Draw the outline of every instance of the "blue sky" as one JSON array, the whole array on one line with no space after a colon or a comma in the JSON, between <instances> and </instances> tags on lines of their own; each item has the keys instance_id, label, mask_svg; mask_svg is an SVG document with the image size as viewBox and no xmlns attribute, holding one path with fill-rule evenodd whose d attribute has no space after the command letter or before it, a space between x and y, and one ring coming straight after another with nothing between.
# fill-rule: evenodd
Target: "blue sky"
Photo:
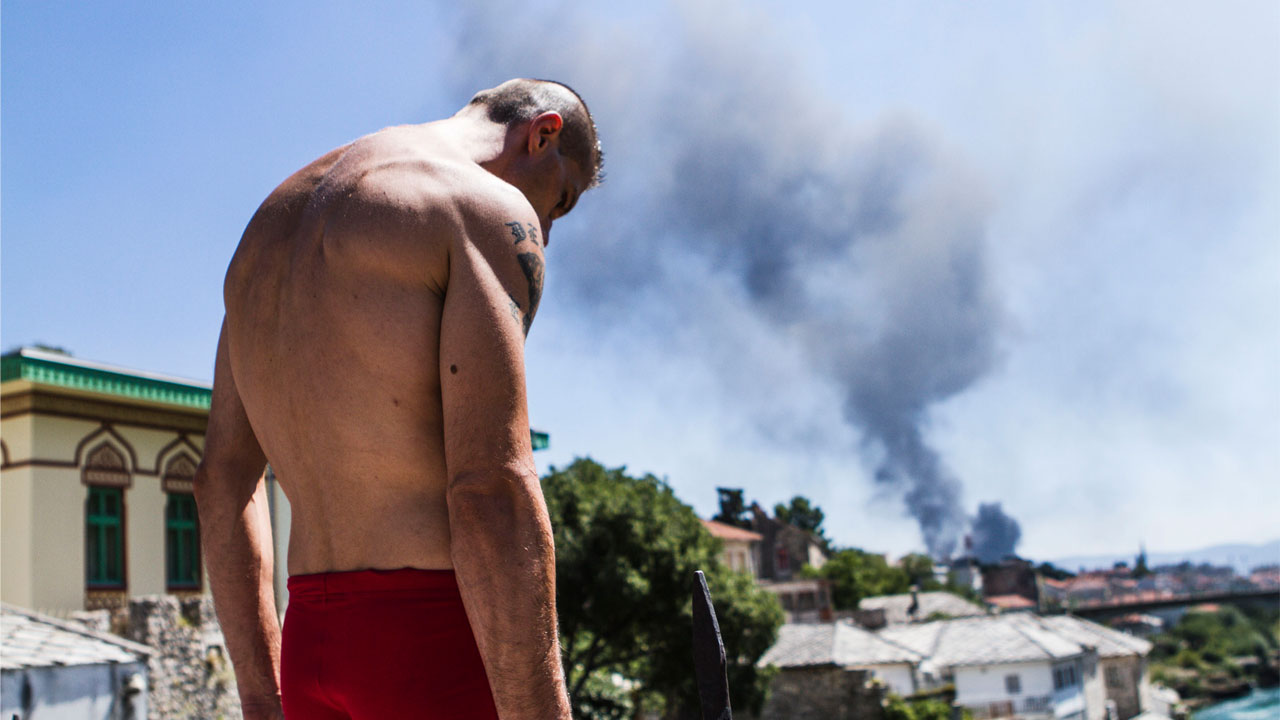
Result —
<instances>
[{"instance_id":1,"label":"blue sky","mask_svg":"<svg viewBox=\"0 0 1280 720\"><path fill-rule=\"evenodd\" d=\"M896 553L923 548L921 530L904 503L924 471L953 503L940 522L948 528L993 500L1022 525L1021 552L1043 558L1133 548L1175 549L1275 537L1280 492L1280 11L1274 3L981 4L829 3L800 14L793 3L547 4L303 3L83 7L14 1L2 6L2 263L0 340L5 348L37 341L64 346L80 357L207 380L220 316L221 275L249 215L274 184L323 151L382 126L448 116L476 90L515 75L558 77L577 87L593 107L607 148L609 180L556 228L542 310L527 343L532 417L553 435L541 467L582 455L667 477L681 498L710 515L717 485L741 486L767 506L801 492L821 504L837 542Z\"/></svg>"}]
</instances>

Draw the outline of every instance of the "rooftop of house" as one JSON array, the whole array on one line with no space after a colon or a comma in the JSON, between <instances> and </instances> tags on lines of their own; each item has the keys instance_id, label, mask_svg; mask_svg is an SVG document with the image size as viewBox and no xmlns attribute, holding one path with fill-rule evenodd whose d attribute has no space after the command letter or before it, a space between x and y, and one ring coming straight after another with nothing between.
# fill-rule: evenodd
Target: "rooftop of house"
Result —
<instances>
[{"instance_id":1,"label":"rooftop of house","mask_svg":"<svg viewBox=\"0 0 1280 720\"><path fill-rule=\"evenodd\" d=\"M758 661L759 666L797 667L823 665L853 666L915 663L923 659L920 654L910 649L891 642L847 622L812 624L785 624L780 628L777 641Z\"/></svg>"},{"instance_id":2,"label":"rooftop of house","mask_svg":"<svg viewBox=\"0 0 1280 720\"><path fill-rule=\"evenodd\" d=\"M1154 646L1149 641L1070 615L1060 615L1038 618L1040 623L1082 645L1094 647L1101 658L1108 658L1148 654Z\"/></svg>"},{"instance_id":3,"label":"rooftop of house","mask_svg":"<svg viewBox=\"0 0 1280 720\"><path fill-rule=\"evenodd\" d=\"M1038 617L1019 615L977 617L904 625L889 625L877 633L881 638L910 649L927 658L932 664L940 666L965 666L1025 662L1048 661L1073 657L1085 652L1085 647L1055 629L1042 625Z\"/></svg>"},{"instance_id":4,"label":"rooftop of house","mask_svg":"<svg viewBox=\"0 0 1280 720\"><path fill-rule=\"evenodd\" d=\"M732 541L745 541L749 542L762 540L763 536L755 532L717 521L704 519L700 520L712 535L723 540Z\"/></svg>"},{"instance_id":5,"label":"rooftop of house","mask_svg":"<svg viewBox=\"0 0 1280 720\"><path fill-rule=\"evenodd\" d=\"M1033 601L1020 595L1010 594L1005 595L998 595L986 597L985 602L993 606L1003 610L1028 610L1036 607L1036 603Z\"/></svg>"},{"instance_id":6,"label":"rooftop of house","mask_svg":"<svg viewBox=\"0 0 1280 720\"><path fill-rule=\"evenodd\" d=\"M845 667L917 663L940 667L972 666L1035 662L1049 662L1076 657L1092 649L1102 658L1147 654L1153 646L1149 642L1074 616L1041 617L1031 614L972 617L913 624L891 625L874 632L864 630L844 621L820 624L788 624L781 627L777 642L762 657L759 664L792 667L833 664Z\"/></svg>"},{"instance_id":7,"label":"rooftop of house","mask_svg":"<svg viewBox=\"0 0 1280 720\"><path fill-rule=\"evenodd\" d=\"M5 649L0 658L0 668L7 670L41 667L140 662L153 652L149 647L106 633L91 630L77 623L58 620L44 615L5 604L0 604L0 645Z\"/></svg>"},{"instance_id":8,"label":"rooftop of house","mask_svg":"<svg viewBox=\"0 0 1280 720\"><path fill-rule=\"evenodd\" d=\"M211 385L197 381L79 359L63 353L25 347L0 356L0 382L24 380L37 384L98 393L137 400L145 400L208 410L210 405Z\"/></svg>"},{"instance_id":9,"label":"rooftop of house","mask_svg":"<svg viewBox=\"0 0 1280 720\"><path fill-rule=\"evenodd\" d=\"M953 617L965 617L986 615L986 609L952 593L943 591L917 592L919 607L914 617L909 612L913 599L911 594L888 595L864 598L859 603L859 610L883 609L885 613L885 621L889 624L902 624L926 619L935 614L941 614Z\"/></svg>"}]
</instances>

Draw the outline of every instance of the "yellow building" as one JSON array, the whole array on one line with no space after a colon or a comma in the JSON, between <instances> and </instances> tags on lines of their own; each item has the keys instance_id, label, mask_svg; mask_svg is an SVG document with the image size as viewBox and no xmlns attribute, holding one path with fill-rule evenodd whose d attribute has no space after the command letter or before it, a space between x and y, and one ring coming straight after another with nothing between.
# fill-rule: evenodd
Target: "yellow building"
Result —
<instances>
[{"instance_id":1,"label":"yellow building","mask_svg":"<svg viewBox=\"0 0 1280 720\"><path fill-rule=\"evenodd\" d=\"M198 519L192 491L194 474L201 457L211 395L209 384L81 360L61 353L25 348L0 357L0 602L62 614L73 610L124 607L132 595L208 593L200 556ZM290 513L285 495L268 472L268 490L275 548L275 591L281 613L287 602L286 563ZM535 450L548 447L548 434L534 431L531 436Z\"/></svg>"},{"instance_id":2,"label":"yellow building","mask_svg":"<svg viewBox=\"0 0 1280 720\"><path fill-rule=\"evenodd\" d=\"M17 606L58 611L123 607L129 596L166 593L188 594L205 592L192 481L202 450L210 397L209 385L83 361L63 354L25 348L0 358L0 600Z\"/></svg>"}]
</instances>

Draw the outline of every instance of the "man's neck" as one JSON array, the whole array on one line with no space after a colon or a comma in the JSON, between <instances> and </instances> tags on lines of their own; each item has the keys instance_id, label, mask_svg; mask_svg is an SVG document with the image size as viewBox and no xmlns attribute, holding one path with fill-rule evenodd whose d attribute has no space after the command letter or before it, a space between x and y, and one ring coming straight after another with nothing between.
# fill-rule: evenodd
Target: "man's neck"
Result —
<instances>
[{"instance_id":1,"label":"man's neck","mask_svg":"<svg viewBox=\"0 0 1280 720\"><path fill-rule=\"evenodd\" d=\"M438 131L448 136L456 148L461 154L490 172L501 177L510 162L510 154L506 152L508 128L503 125L489 121L481 111L462 111L452 117L429 124Z\"/></svg>"}]
</instances>

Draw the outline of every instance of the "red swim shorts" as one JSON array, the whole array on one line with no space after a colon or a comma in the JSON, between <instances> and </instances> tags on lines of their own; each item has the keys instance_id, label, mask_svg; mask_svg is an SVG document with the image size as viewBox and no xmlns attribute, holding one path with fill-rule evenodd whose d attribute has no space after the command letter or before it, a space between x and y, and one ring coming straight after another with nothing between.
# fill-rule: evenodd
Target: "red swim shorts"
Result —
<instances>
[{"instance_id":1,"label":"red swim shorts","mask_svg":"<svg viewBox=\"0 0 1280 720\"><path fill-rule=\"evenodd\" d=\"M453 570L402 569L389 571L369 570L292 576L288 579L289 601L283 630L281 694L287 720L393 720L401 718L476 720L498 719L481 658L465 613Z\"/></svg>"}]
</instances>

